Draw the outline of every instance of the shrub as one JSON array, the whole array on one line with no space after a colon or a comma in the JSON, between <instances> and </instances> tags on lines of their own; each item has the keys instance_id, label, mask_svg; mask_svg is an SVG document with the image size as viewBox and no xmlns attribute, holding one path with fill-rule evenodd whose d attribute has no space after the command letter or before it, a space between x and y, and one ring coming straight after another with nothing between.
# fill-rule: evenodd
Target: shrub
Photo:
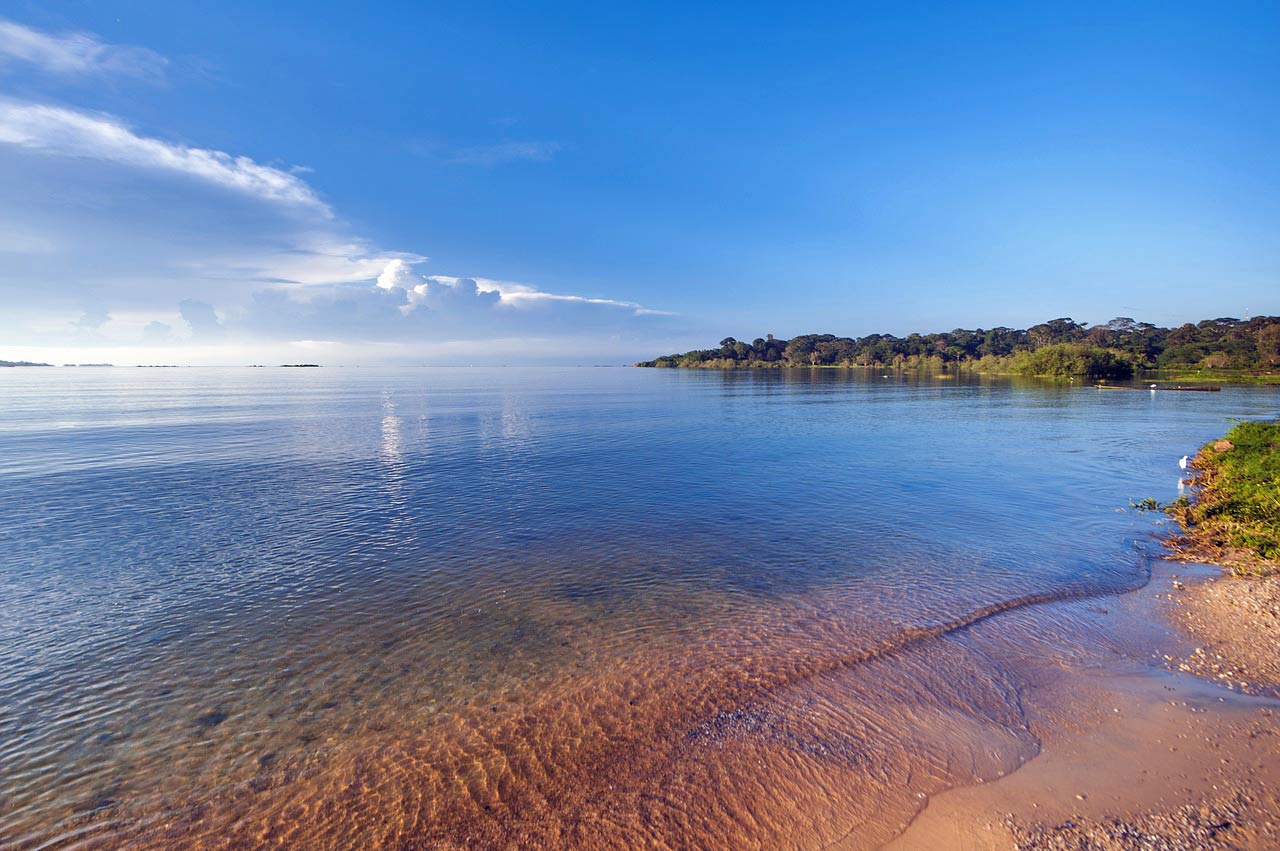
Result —
<instances>
[{"instance_id":1,"label":"shrub","mask_svg":"<svg viewBox=\"0 0 1280 851\"><path fill-rule=\"evenodd\" d=\"M1129 360L1111 350L1075 344L1058 344L1043 347L1033 352L1020 352L1014 356L1011 366L1015 373L1030 376L1085 376L1093 378L1123 379L1133 377L1133 365Z\"/></svg>"}]
</instances>

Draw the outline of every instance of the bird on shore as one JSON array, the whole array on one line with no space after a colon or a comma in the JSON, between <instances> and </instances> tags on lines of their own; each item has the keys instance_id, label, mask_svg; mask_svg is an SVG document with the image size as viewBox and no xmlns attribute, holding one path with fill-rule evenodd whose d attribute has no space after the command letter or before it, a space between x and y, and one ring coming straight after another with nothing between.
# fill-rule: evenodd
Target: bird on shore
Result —
<instances>
[{"instance_id":1,"label":"bird on shore","mask_svg":"<svg viewBox=\"0 0 1280 851\"><path fill-rule=\"evenodd\" d=\"M1180 459L1178 463L1181 470L1186 470L1188 465L1189 460L1189 456L1184 455Z\"/></svg>"}]
</instances>

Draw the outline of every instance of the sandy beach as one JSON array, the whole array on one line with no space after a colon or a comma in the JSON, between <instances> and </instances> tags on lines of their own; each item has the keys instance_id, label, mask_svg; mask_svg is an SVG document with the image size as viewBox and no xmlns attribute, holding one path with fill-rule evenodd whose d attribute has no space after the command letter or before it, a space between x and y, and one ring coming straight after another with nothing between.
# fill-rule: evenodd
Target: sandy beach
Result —
<instances>
[{"instance_id":1,"label":"sandy beach","mask_svg":"<svg viewBox=\"0 0 1280 851\"><path fill-rule=\"evenodd\" d=\"M1035 728L1042 739L1042 753L1015 773L992 782L950 790L934 797L905 833L886 847L893 849L1137 849L1274 848L1280 846L1280 701L1276 700L1280 683L1280 579L1225 577L1215 569L1165 562L1158 565L1151 584L1116 608L1119 617L1154 617L1168 626L1150 673L1135 675L1100 672L1082 684L1089 693L1075 724L1054 724Z\"/></svg>"}]
</instances>

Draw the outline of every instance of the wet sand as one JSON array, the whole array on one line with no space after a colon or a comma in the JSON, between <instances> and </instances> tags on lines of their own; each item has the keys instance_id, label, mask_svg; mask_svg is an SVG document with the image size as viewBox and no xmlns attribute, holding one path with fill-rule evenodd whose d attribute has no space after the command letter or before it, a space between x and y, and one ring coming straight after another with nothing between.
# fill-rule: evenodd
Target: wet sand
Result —
<instances>
[{"instance_id":1,"label":"wet sand","mask_svg":"<svg viewBox=\"0 0 1280 851\"><path fill-rule=\"evenodd\" d=\"M994 782L958 788L934 797L905 833L885 847L892 849L1127 849L1280 848L1280 711L1277 649L1280 645L1280 579L1238 579L1204 568L1187 577L1188 565L1160 565L1149 587L1132 596L1130 616L1153 615L1177 626L1156 648L1151 672L1125 675L1103 671L1084 679L1084 710L1070 726L1031 724L1042 743L1042 753L1014 774Z\"/></svg>"}]
</instances>

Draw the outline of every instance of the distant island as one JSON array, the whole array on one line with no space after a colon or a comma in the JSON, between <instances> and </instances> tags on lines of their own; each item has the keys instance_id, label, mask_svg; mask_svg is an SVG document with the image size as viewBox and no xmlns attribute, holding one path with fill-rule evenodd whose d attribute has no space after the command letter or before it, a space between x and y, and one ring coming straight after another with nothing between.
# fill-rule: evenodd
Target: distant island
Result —
<instances>
[{"instance_id":1,"label":"distant island","mask_svg":"<svg viewBox=\"0 0 1280 851\"><path fill-rule=\"evenodd\" d=\"M317 368L321 365L312 363L300 363L298 364L282 364L281 367L286 368Z\"/></svg>"},{"instance_id":2,"label":"distant island","mask_svg":"<svg viewBox=\"0 0 1280 851\"><path fill-rule=\"evenodd\" d=\"M0 367L49 367L53 366L52 364L23 361L14 361L0 360Z\"/></svg>"},{"instance_id":3,"label":"distant island","mask_svg":"<svg viewBox=\"0 0 1280 851\"><path fill-rule=\"evenodd\" d=\"M732 369L737 368L844 367L852 368L962 370L1035 376L1083 376L1102 379L1126 379L1139 370L1275 371L1280 367L1280 317L1263 316L1246 320L1218 318L1168 329L1122 317L1094 327L1065 317L1023 329L995 328L906 335L876 334L855 338L813 333L784 340L768 335L748 343L727 336L716 348L673 354L634 364L639 367Z\"/></svg>"}]
</instances>

